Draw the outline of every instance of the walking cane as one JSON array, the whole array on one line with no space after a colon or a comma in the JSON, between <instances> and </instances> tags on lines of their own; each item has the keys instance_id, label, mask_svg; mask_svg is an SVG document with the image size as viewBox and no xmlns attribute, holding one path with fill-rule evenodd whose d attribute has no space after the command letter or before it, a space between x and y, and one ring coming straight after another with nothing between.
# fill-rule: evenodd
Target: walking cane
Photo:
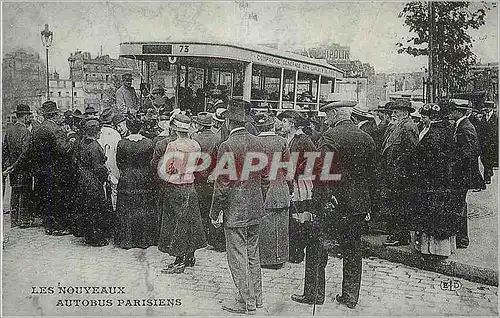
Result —
<instances>
[{"instance_id":1,"label":"walking cane","mask_svg":"<svg viewBox=\"0 0 500 318\"><path fill-rule=\"evenodd\" d=\"M318 242L318 247L316 255L317 256L316 258L318 261L316 262L315 273L315 287L313 309L312 315L314 316L315 314L316 305L317 301L318 293L318 286L319 266L319 262L320 255L322 251L322 244L320 240L319 239L319 233L311 233L314 234L312 235L317 234L317 237L313 238L316 240L317 238Z\"/></svg>"}]
</instances>

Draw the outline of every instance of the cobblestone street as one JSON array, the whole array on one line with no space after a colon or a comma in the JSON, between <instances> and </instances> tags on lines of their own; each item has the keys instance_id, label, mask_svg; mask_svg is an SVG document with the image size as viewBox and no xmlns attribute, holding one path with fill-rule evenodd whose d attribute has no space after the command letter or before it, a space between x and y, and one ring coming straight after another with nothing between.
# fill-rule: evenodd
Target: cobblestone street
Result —
<instances>
[{"instance_id":1,"label":"cobblestone street","mask_svg":"<svg viewBox=\"0 0 500 318\"><path fill-rule=\"evenodd\" d=\"M86 315L169 315L231 315L221 310L221 301L235 296L235 289L227 265L225 254L203 249L196 251L197 262L194 267L186 269L184 274L164 275L159 272L166 262L171 262L173 258L161 253L154 247L144 250L137 249L125 250L116 248L111 245L99 248L86 246L79 239L72 236L56 237L45 235L42 228L20 229L10 229L9 215L4 220L3 287L3 315L53 316ZM441 282L454 279L453 278L378 259L364 259L360 302L354 311L335 303L332 299L340 290L341 276L341 260L330 257L327 268L327 298L324 306L316 306L316 315L340 316L347 315L372 315L376 316L403 315L456 315L497 316L498 288L460 280L461 289L453 291L441 290ZM302 292L304 264L288 264L281 270L263 270L264 308L258 310L256 315L303 316L312 314L312 306L299 304L290 300L290 294ZM62 287L99 286L124 287L125 294L67 294L59 293L58 284ZM181 306L142 306L142 299L181 299ZM109 306L93 306L83 299L107 301ZM83 300L77 307L74 302L68 308L69 300ZM43 290L39 287L52 287L53 294L47 293L50 289ZM133 300L140 300L135 305Z\"/></svg>"}]
</instances>

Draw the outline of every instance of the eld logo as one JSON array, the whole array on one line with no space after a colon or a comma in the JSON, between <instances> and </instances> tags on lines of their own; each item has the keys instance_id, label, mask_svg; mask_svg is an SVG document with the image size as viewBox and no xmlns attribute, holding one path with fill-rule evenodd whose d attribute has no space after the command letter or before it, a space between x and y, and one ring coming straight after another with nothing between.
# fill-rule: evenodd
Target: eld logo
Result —
<instances>
[{"instance_id":1,"label":"eld logo","mask_svg":"<svg viewBox=\"0 0 500 318\"><path fill-rule=\"evenodd\" d=\"M441 289L444 290L451 291L455 291L460 290L462 286L460 281L451 279L447 279L449 280L445 280L441 281L440 286Z\"/></svg>"}]
</instances>

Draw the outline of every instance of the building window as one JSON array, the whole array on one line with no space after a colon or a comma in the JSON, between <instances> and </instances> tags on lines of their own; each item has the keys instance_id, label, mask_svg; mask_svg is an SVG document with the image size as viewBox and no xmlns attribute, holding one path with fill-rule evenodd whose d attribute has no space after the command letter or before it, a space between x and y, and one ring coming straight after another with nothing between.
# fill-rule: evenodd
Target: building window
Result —
<instances>
[{"instance_id":1,"label":"building window","mask_svg":"<svg viewBox=\"0 0 500 318\"><path fill-rule=\"evenodd\" d=\"M85 80L88 81L88 74L85 74Z\"/></svg>"},{"instance_id":2,"label":"building window","mask_svg":"<svg viewBox=\"0 0 500 318\"><path fill-rule=\"evenodd\" d=\"M50 94L51 98L53 96L53 92L51 90Z\"/></svg>"},{"instance_id":3,"label":"building window","mask_svg":"<svg viewBox=\"0 0 500 318\"><path fill-rule=\"evenodd\" d=\"M74 92L74 97L77 97L77 92Z\"/></svg>"},{"instance_id":4,"label":"building window","mask_svg":"<svg viewBox=\"0 0 500 318\"><path fill-rule=\"evenodd\" d=\"M72 81L72 87L75 87L75 83L76 82Z\"/></svg>"},{"instance_id":5,"label":"building window","mask_svg":"<svg viewBox=\"0 0 500 318\"><path fill-rule=\"evenodd\" d=\"M61 92L59 90L58 95L58 97L61 97Z\"/></svg>"},{"instance_id":6,"label":"building window","mask_svg":"<svg viewBox=\"0 0 500 318\"><path fill-rule=\"evenodd\" d=\"M106 82L110 81L109 80L109 75L106 75Z\"/></svg>"}]
</instances>

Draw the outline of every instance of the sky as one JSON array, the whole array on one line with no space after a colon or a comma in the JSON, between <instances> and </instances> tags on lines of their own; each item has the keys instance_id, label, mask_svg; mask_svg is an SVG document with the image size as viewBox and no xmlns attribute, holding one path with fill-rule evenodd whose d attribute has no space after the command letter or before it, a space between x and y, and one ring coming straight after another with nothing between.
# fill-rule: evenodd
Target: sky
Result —
<instances>
[{"instance_id":1,"label":"sky","mask_svg":"<svg viewBox=\"0 0 500 318\"><path fill-rule=\"evenodd\" d=\"M114 58L118 57L120 42L136 41L202 40L249 44L270 43L299 44L305 47L321 44L335 43L350 47L350 57L372 65L378 73L417 71L428 63L425 57L416 58L405 54L398 54L395 44L410 33L398 14L405 5L401 2L268 2L246 2L239 0L235 1L175 2L26 2L2 2L2 54L21 47L27 47L39 53L45 60L45 53L39 35L46 22L54 33L54 40L49 53L49 63L51 70L55 69L64 77L69 77L68 56L77 49L96 56L100 51ZM478 31L471 32L474 42L473 50L482 62L498 62L498 7L487 12L485 25Z\"/></svg>"}]
</instances>

